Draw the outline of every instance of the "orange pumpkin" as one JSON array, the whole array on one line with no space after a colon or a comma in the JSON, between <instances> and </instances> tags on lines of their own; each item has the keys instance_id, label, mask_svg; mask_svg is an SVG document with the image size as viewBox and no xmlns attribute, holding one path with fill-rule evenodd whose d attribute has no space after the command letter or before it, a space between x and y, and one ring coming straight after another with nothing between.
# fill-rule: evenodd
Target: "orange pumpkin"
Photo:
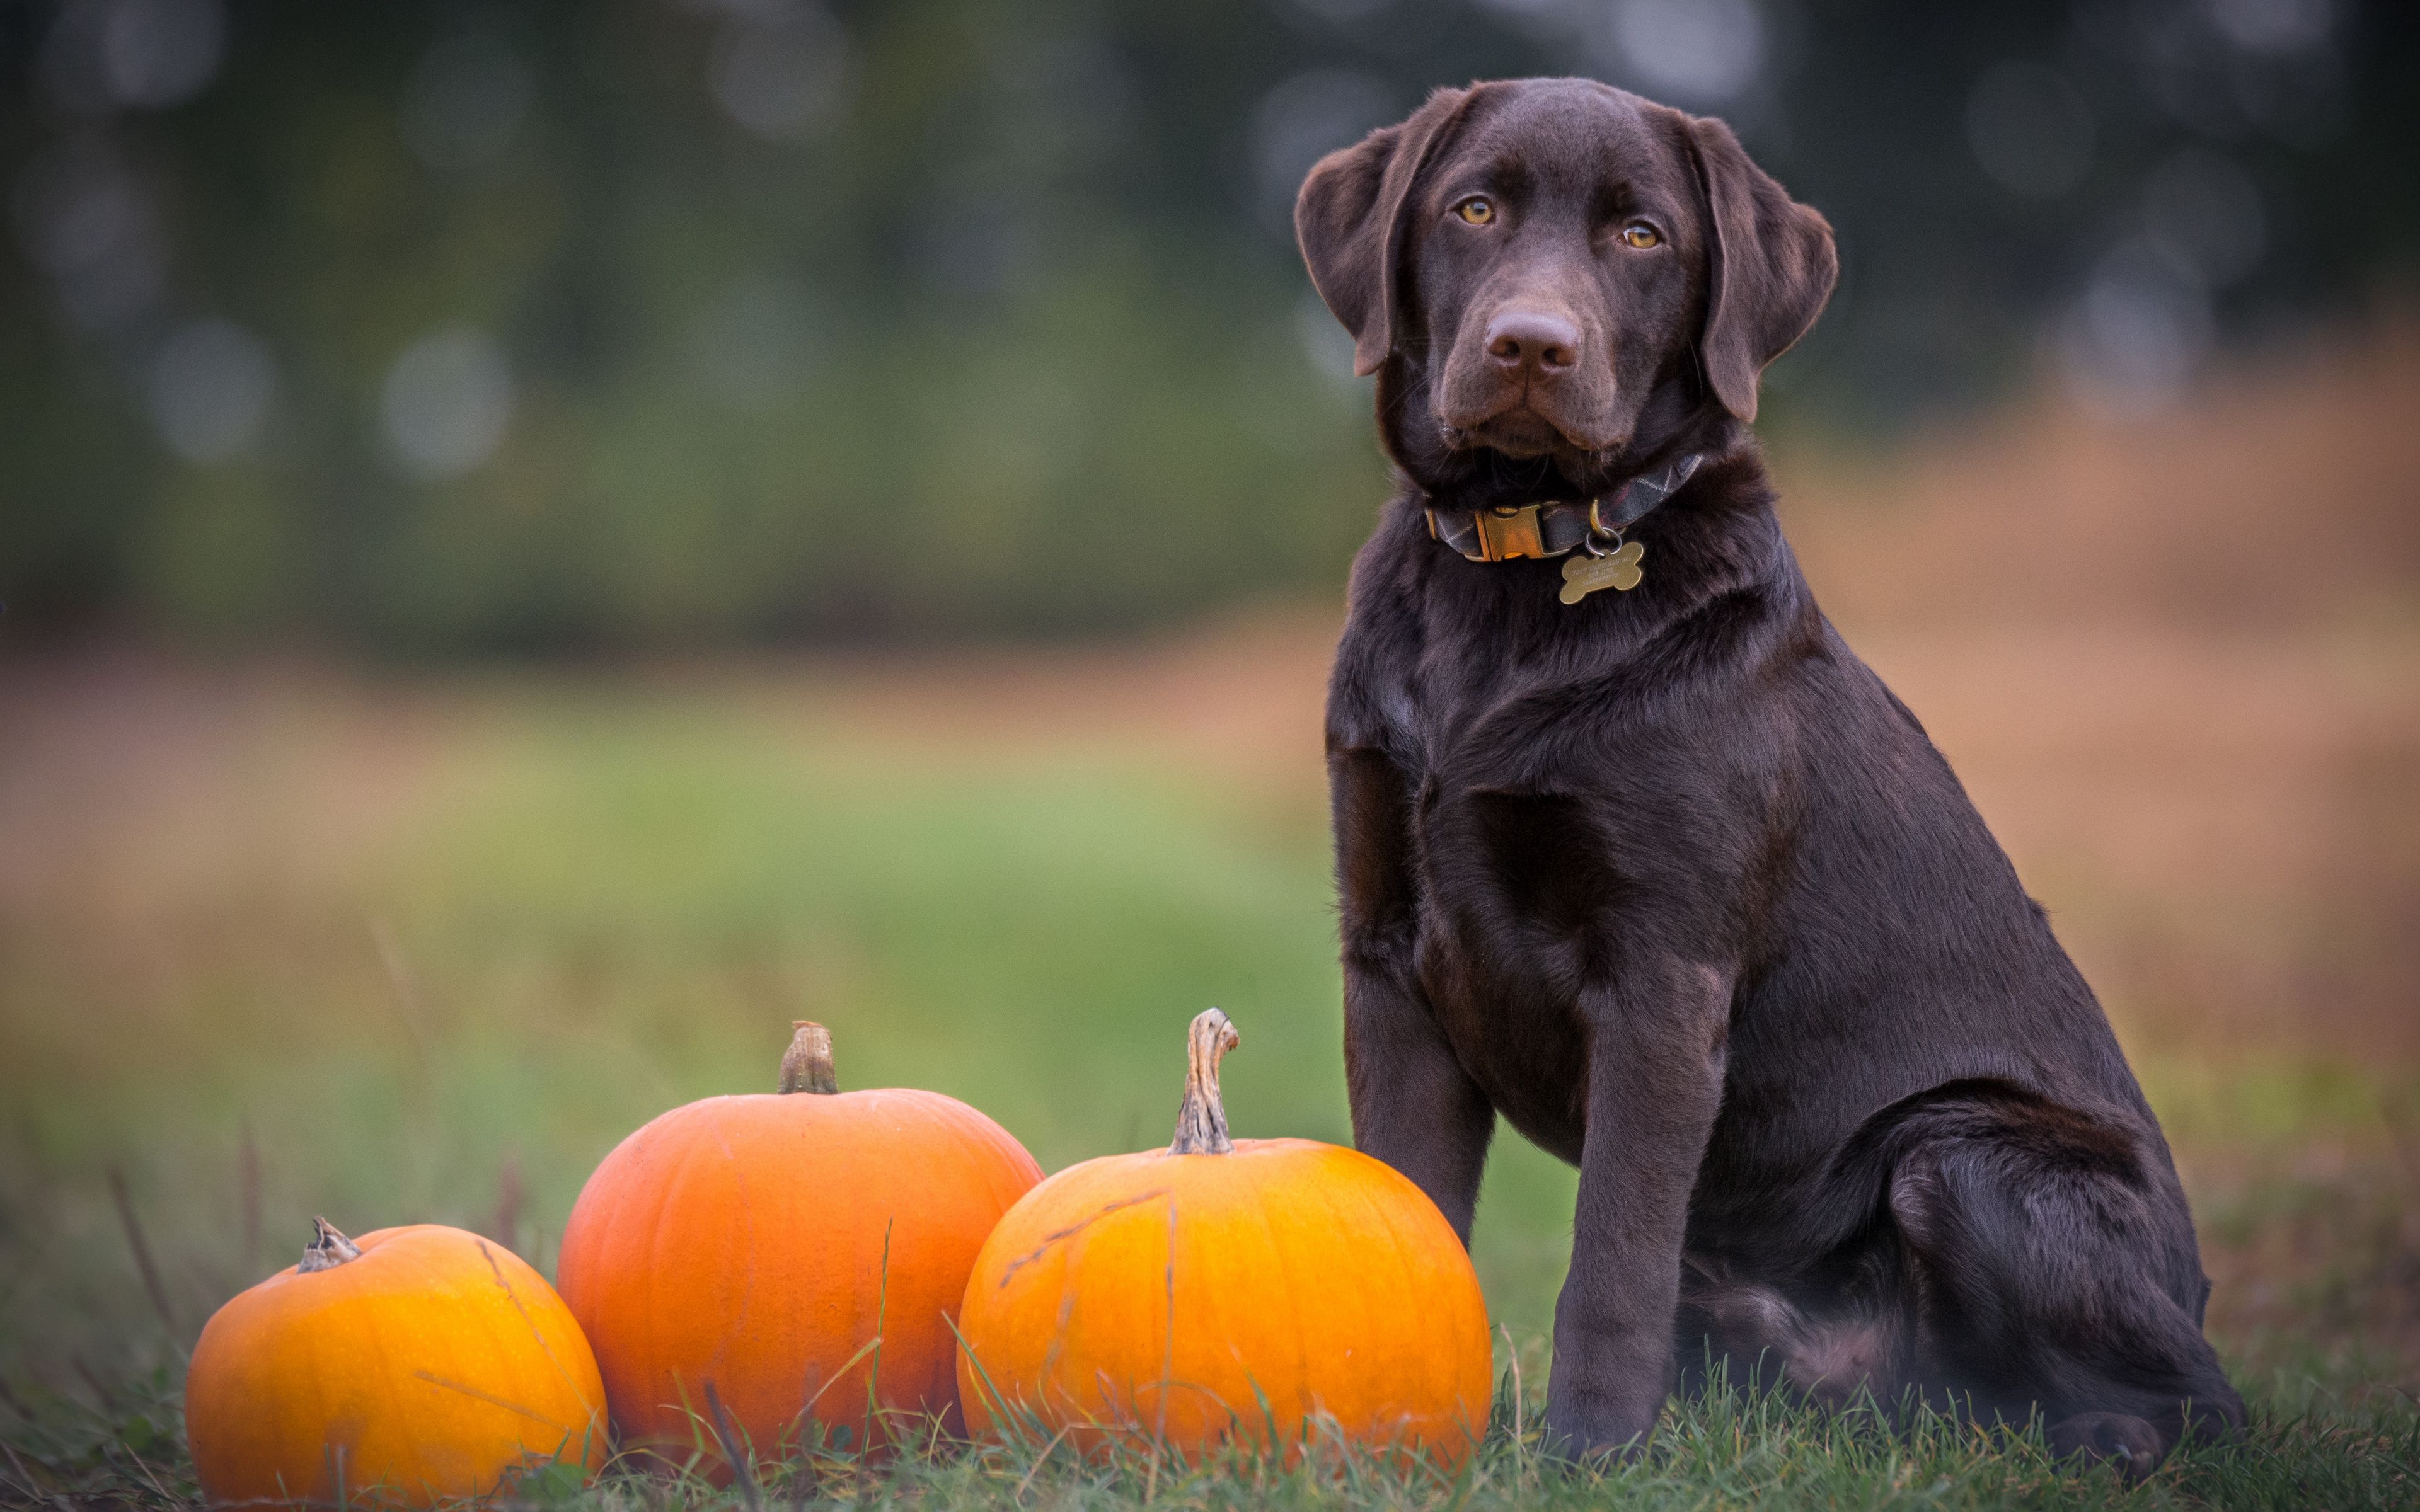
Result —
<instances>
[{"instance_id":1,"label":"orange pumpkin","mask_svg":"<svg viewBox=\"0 0 2420 1512\"><path fill-rule=\"evenodd\" d=\"M976 1253L1001 1214L1041 1178L1032 1156L1000 1126L966 1103L928 1090L838 1091L826 1030L802 1023L783 1062L779 1093L714 1097L665 1113L622 1142L592 1175L569 1216L557 1270L564 1297L595 1343L615 1424L625 1442L681 1459L696 1452L710 1473L728 1478L719 1433L741 1434L751 1458L777 1461L798 1443L811 1418L859 1445L884 1442L883 1424L869 1420L869 1395L881 1411L940 1414L953 1432L960 1430L952 1322Z\"/></svg>"},{"instance_id":2,"label":"orange pumpkin","mask_svg":"<svg viewBox=\"0 0 2420 1512\"><path fill-rule=\"evenodd\" d=\"M958 1366L970 1427L982 1433L1009 1419L1096 1449L1122 1440L1201 1453L1234 1437L1294 1453L1305 1438L1334 1431L1367 1446L1424 1449L1435 1463L1457 1464L1484 1430L1491 1403L1491 1340L1481 1291L1463 1246L1443 1215L1416 1185L1379 1161L1350 1149L1301 1139L1230 1141L1218 1085L1218 1058L1239 1040L1224 1014L1211 1009L1191 1026L1188 1080L1175 1140L1167 1149L1097 1159L1061 1171L1030 1193L1000 1222L976 1262L960 1315L966 1352Z\"/></svg>"},{"instance_id":3,"label":"orange pumpkin","mask_svg":"<svg viewBox=\"0 0 2420 1512\"><path fill-rule=\"evenodd\" d=\"M306 1502L417 1507L495 1492L511 1472L560 1460L595 1472L606 1456L606 1398L589 1346L555 1291L512 1251L460 1229L427 1224L379 1230L353 1241L318 1218L316 1239L299 1264L234 1297L206 1324L188 1367L185 1408L192 1459L205 1497L212 1503Z\"/></svg>"}]
</instances>

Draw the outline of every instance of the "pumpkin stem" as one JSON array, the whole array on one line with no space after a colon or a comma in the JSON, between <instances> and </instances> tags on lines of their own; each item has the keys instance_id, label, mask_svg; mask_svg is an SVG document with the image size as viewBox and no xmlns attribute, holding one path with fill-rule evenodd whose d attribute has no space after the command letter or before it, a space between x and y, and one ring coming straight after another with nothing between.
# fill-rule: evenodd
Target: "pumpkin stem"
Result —
<instances>
[{"instance_id":1,"label":"pumpkin stem","mask_svg":"<svg viewBox=\"0 0 2420 1512\"><path fill-rule=\"evenodd\" d=\"M350 1239L321 1216L314 1216L315 1238L306 1247L296 1268L300 1273L309 1273L332 1269L360 1257L362 1252Z\"/></svg>"},{"instance_id":2,"label":"pumpkin stem","mask_svg":"<svg viewBox=\"0 0 2420 1512\"><path fill-rule=\"evenodd\" d=\"M1194 1018L1188 1030L1188 1071L1174 1137L1167 1152L1171 1154L1227 1154L1233 1149L1220 1095L1218 1068L1224 1054L1240 1043L1240 1036L1223 1011L1212 1007Z\"/></svg>"},{"instance_id":3,"label":"pumpkin stem","mask_svg":"<svg viewBox=\"0 0 2420 1512\"><path fill-rule=\"evenodd\" d=\"M794 1021L795 1035L782 1060L778 1087L779 1093L836 1094L838 1089L830 1031L820 1024L805 1021Z\"/></svg>"}]
</instances>

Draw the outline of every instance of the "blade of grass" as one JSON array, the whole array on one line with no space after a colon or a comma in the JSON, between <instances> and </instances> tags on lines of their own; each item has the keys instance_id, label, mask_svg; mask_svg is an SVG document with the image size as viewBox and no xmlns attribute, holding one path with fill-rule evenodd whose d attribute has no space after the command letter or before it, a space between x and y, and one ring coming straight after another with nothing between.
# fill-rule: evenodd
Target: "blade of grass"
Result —
<instances>
[{"instance_id":1,"label":"blade of grass","mask_svg":"<svg viewBox=\"0 0 2420 1512\"><path fill-rule=\"evenodd\" d=\"M1143 1501L1148 1506L1156 1494L1162 1450L1164 1446L1167 1400L1172 1377L1175 1321L1174 1298L1174 1266L1177 1240L1176 1205L1172 1193L1168 1199L1164 1275L1166 1316L1161 1376L1157 1385L1151 1462Z\"/></svg>"},{"instance_id":2,"label":"blade of grass","mask_svg":"<svg viewBox=\"0 0 2420 1512\"><path fill-rule=\"evenodd\" d=\"M239 1178L240 1218L242 1232L244 1276L257 1274L260 1263L263 1218L262 1180L258 1147L253 1127L247 1116L241 1123L239 1150Z\"/></svg>"},{"instance_id":3,"label":"blade of grass","mask_svg":"<svg viewBox=\"0 0 2420 1512\"><path fill-rule=\"evenodd\" d=\"M38 1504L44 1500L39 1486L18 1455L13 1445L0 1439L0 1451L5 1451L27 1497L28 1506Z\"/></svg>"},{"instance_id":4,"label":"blade of grass","mask_svg":"<svg viewBox=\"0 0 2420 1512\"><path fill-rule=\"evenodd\" d=\"M887 1307L889 1257L895 1223L895 1219L886 1223L878 1291L876 1325L872 1342L874 1348L869 1368L864 1441L860 1449L861 1469L870 1466L874 1437L877 1426L881 1421L878 1396L878 1384L882 1354L881 1346L887 1323Z\"/></svg>"},{"instance_id":5,"label":"blade of grass","mask_svg":"<svg viewBox=\"0 0 2420 1512\"><path fill-rule=\"evenodd\" d=\"M709 1411L709 1423L721 1448L726 1462L733 1468L735 1480L750 1512L763 1512L761 1496L754 1473L752 1455L745 1453L714 1381L709 1378L704 1381L703 1390Z\"/></svg>"},{"instance_id":6,"label":"blade of grass","mask_svg":"<svg viewBox=\"0 0 2420 1512\"><path fill-rule=\"evenodd\" d=\"M1012 1495L1012 1503L1021 1505L1023 1496L1043 1466L1069 1431L1069 1427L1063 1426L1043 1447L1024 1474Z\"/></svg>"},{"instance_id":7,"label":"blade of grass","mask_svg":"<svg viewBox=\"0 0 2420 1512\"><path fill-rule=\"evenodd\" d=\"M1026 1407L1021 1403L1011 1404L990 1377L987 1369L956 1323L944 1313L943 1319L956 1340L959 1349L975 1370L980 1387L993 1415L996 1427L1005 1425L1025 1435L1028 1445L1040 1442L1044 1422L1037 1410Z\"/></svg>"},{"instance_id":8,"label":"blade of grass","mask_svg":"<svg viewBox=\"0 0 2420 1512\"><path fill-rule=\"evenodd\" d=\"M109 1190L146 1292L170 1340L181 1347L181 1330L176 1319L145 1233L137 1216L122 1169L114 1165L106 1172Z\"/></svg>"}]
</instances>

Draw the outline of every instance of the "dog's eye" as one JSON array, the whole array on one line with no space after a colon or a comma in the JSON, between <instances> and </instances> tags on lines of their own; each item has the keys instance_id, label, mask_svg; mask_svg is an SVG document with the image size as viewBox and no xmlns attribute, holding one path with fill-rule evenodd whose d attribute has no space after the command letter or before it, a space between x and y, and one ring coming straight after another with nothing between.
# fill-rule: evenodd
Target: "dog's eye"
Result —
<instances>
[{"instance_id":1,"label":"dog's eye","mask_svg":"<svg viewBox=\"0 0 2420 1512\"><path fill-rule=\"evenodd\" d=\"M1642 222L1634 222L1623 227L1621 234L1626 244L1634 249L1646 250L1659 245L1663 239L1660 234L1653 226Z\"/></svg>"},{"instance_id":2,"label":"dog's eye","mask_svg":"<svg viewBox=\"0 0 2420 1512\"><path fill-rule=\"evenodd\" d=\"M1474 225L1485 225L1492 223L1497 213L1492 202L1483 196L1472 196L1459 203L1455 208L1455 213L1466 223Z\"/></svg>"}]
</instances>

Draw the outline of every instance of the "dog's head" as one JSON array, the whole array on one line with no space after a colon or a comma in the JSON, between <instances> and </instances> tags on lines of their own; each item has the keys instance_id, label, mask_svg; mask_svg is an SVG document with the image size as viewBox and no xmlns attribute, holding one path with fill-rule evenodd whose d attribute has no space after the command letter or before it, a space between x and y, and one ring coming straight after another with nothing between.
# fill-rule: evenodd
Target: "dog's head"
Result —
<instances>
[{"instance_id":1,"label":"dog's head","mask_svg":"<svg viewBox=\"0 0 2420 1512\"><path fill-rule=\"evenodd\" d=\"M1830 226L1750 162L1729 128L1587 80L1524 80L1438 91L1408 119L1320 161L1301 189L1295 216L1299 243L1319 295L1355 338L1357 371L1379 374L1381 427L1396 462L1431 493L1508 476L1592 493L1630 460L1687 432L1755 418L1761 371L1811 327L1835 284L1837 259Z\"/></svg>"}]
</instances>

